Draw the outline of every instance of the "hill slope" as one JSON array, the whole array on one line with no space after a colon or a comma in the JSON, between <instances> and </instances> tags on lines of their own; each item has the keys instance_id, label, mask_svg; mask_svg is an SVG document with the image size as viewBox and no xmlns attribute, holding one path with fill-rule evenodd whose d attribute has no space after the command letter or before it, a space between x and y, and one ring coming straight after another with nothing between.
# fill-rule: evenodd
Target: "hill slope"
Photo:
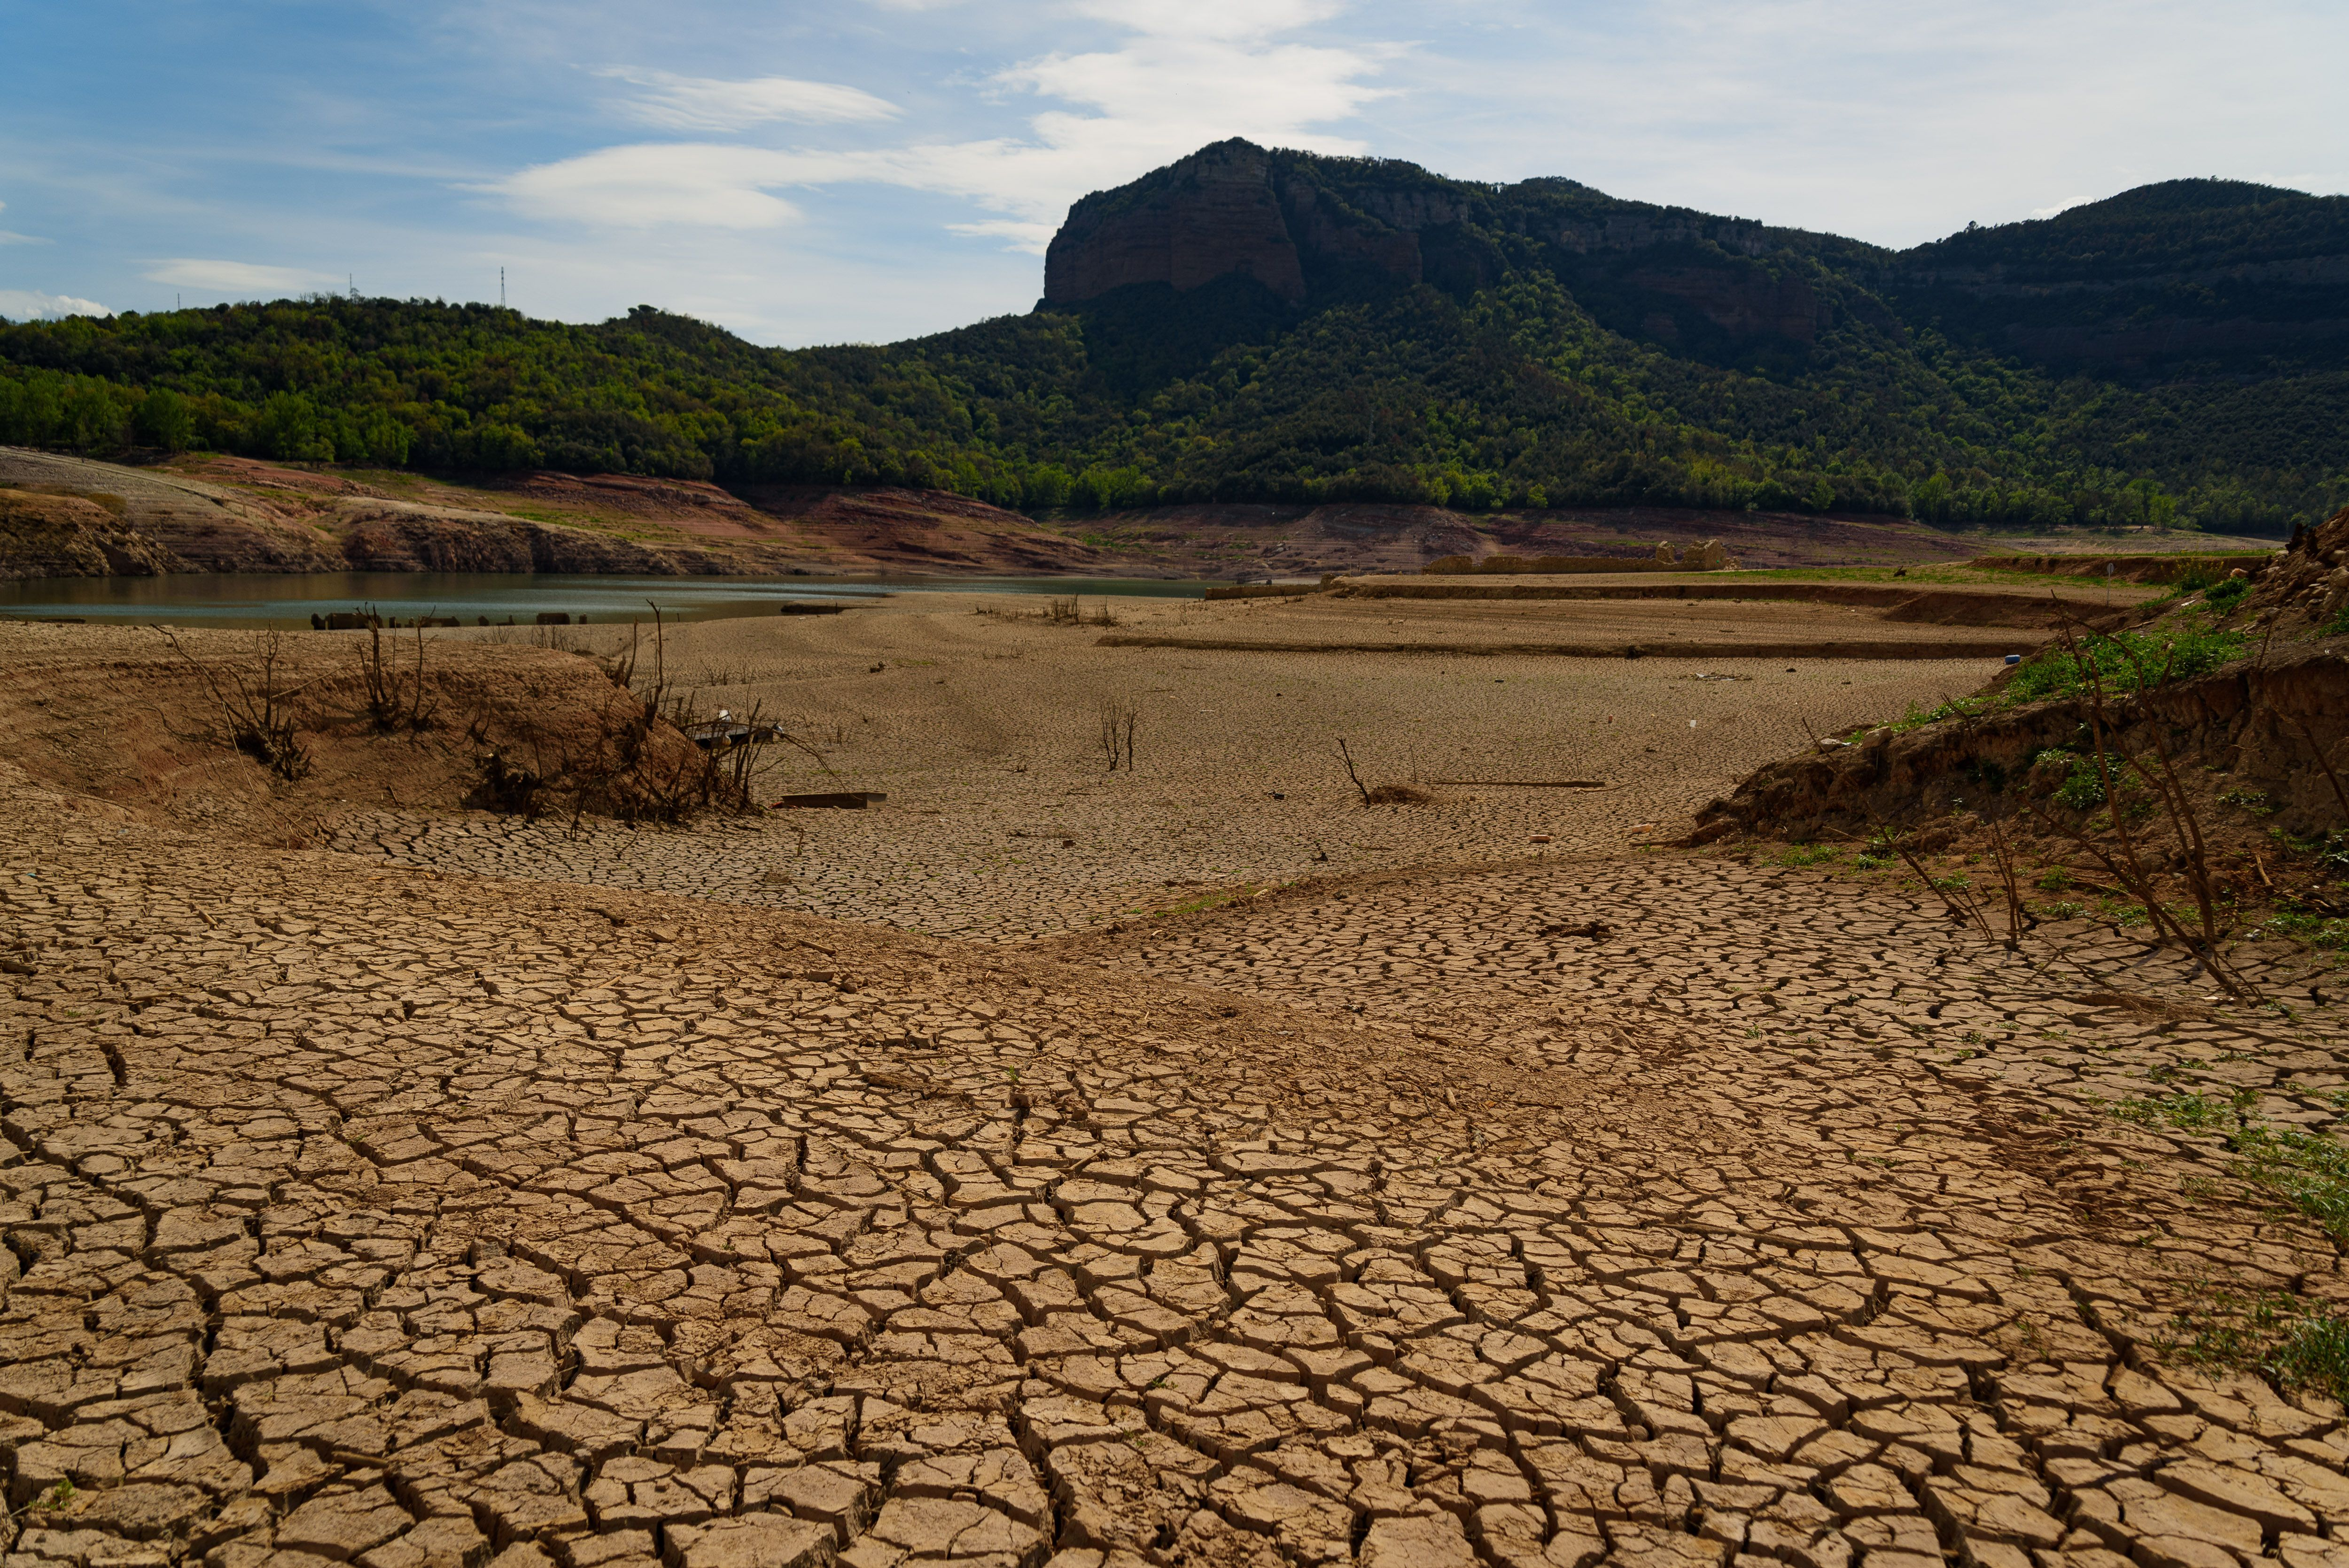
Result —
<instances>
[{"instance_id":1,"label":"hill slope","mask_svg":"<svg viewBox=\"0 0 2349 1568\"><path fill-rule=\"evenodd\" d=\"M1974 230L1910 251L1616 198L1562 179L1493 187L1384 160L1332 159L1226 142L1074 206L1047 260L1045 296L1033 313L888 346L773 351L647 306L595 326L538 323L491 307L330 299L0 327L0 439L104 454L140 446L450 470L546 469L751 484L878 483L947 490L1012 509L1090 511L1177 501L1435 503L1458 508L1651 505L1869 513L2037 528L2184 521L2227 531L2281 531L2349 498L2349 201L2215 180L2153 185L2044 222Z\"/></svg>"}]
</instances>

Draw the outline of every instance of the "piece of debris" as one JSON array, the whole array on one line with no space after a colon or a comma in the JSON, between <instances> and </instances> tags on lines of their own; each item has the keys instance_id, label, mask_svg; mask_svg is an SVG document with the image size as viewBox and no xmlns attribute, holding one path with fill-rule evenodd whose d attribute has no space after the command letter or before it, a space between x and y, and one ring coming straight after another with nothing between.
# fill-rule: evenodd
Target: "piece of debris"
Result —
<instances>
[{"instance_id":1,"label":"piece of debris","mask_svg":"<svg viewBox=\"0 0 2349 1568\"><path fill-rule=\"evenodd\" d=\"M869 805L885 800L885 793L868 791L841 791L787 795L773 802L773 809L813 809L822 808L853 810L864 810Z\"/></svg>"},{"instance_id":2,"label":"piece of debris","mask_svg":"<svg viewBox=\"0 0 2349 1568\"><path fill-rule=\"evenodd\" d=\"M1537 934L1544 937L1577 937L1603 940L1612 935L1615 928L1606 922L1594 920L1572 924L1560 923L1543 927Z\"/></svg>"}]
</instances>

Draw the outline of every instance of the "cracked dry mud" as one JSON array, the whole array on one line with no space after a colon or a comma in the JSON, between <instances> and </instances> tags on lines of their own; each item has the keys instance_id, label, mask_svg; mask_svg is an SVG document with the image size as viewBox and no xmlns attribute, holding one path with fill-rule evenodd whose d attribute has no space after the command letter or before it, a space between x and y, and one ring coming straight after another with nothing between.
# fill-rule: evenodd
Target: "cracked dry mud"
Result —
<instances>
[{"instance_id":1,"label":"cracked dry mud","mask_svg":"<svg viewBox=\"0 0 2349 1568\"><path fill-rule=\"evenodd\" d=\"M0 763L1 1441L11 1507L4 1563L725 1568L803 1563L1271 1564L1868 1568L2344 1568L2349 1563L2349 1429L2336 1403L2163 1356L2162 1326L2203 1279L2349 1303L2337 1249L2304 1221L2179 1189L2224 1171L2215 1141L2135 1130L2094 1106L2184 1063L2257 1095L2271 1119L2314 1120L2344 1076L2332 1007L2116 1009L2113 995L2193 996L2182 968L2094 927L2058 934L2108 995L2038 954L2014 958L1898 895L1718 859L1588 859L1352 876L1132 928L982 947L712 898L538 880L525 857L488 876L329 851L241 850L45 789ZM2274 991L2306 978L2280 953L2257 968Z\"/></svg>"}]
</instances>

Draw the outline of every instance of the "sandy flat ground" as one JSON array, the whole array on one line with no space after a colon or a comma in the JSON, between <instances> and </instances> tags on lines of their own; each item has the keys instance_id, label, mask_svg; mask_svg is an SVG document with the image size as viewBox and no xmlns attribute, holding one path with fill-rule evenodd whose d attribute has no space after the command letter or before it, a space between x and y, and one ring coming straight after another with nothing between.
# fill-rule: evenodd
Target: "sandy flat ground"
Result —
<instances>
[{"instance_id":1,"label":"sandy flat ground","mask_svg":"<svg viewBox=\"0 0 2349 1568\"><path fill-rule=\"evenodd\" d=\"M665 662L703 701L783 715L827 759L781 762L767 785L885 789L883 806L636 832L354 802L326 842L281 850L42 783L0 747L0 1431L6 1566L203 1563L207 1568L637 1568L1365 1564L1371 1568L2339 1568L2349 1556L2349 1420L2321 1388L2188 1351L2252 1298L2291 1318L2349 1308L2338 1243L2243 1172L2219 1138L2143 1109L2194 1093L2251 1128L2334 1128L2349 1079L2332 960L2274 943L2240 955L2269 1004L2227 1002L2186 965L2104 924L2054 921L2014 951L1948 922L1937 900L1780 863L1631 846L1802 736L1974 686L1985 661L1598 660L1119 649L978 600L803 620L698 624L667 642ZM1430 803L1364 809L1333 756L1343 734L1372 782L1425 780ZM8 678L53 681L82 628L41 628ZM1138 711L1131 772L1097 750L1102 701ZM1607 782L1587 793L1432 782L1573 774ZM93 662L128 645L88 628Z\"/></svg>"},{"instance_id":2,"label":"sandy flat ground","mask_svg":"<svg viewBox=\"0 0 2349 1568\"><path fill-rule=\"evenodd\" d=\"M1429 862L1472 863L1517 855L1608 852L1684 830L1688 815L1759 765L1820 735L1965 693L1998 666L1990 659L1846 661L1243 653L1095 645L1105 629L1011 617L1021 601L974 596L967 603L927 597L835 617L695 623L667 634L670 676L700 707L779 717L823 758L772 747L761 794L870 789L888 798L869 811L799 810L701 837L390 811L354 814L333 841L415 861L717 896L960 935L1018 939L1189 902L1214 890ZM1119 631L1296 624L1296 613L1243 603L1114 609ZM1609 602L1540 605L1549 627L1682 627L1681 611ZM1707 606L1706 627L1772 636L1804 605ZM1426 803L1364 808L1339 755L1342 738L1364 782L1417 786ZM1109 769L1100 737L1103 704L1134 713L1133 766ZM573 641L615 646L625 634L594 627ZM1444 624L1426 605L1387 620ZM1597 780L1597 789L1524 786Z\"/></svg>"}]
</instances>

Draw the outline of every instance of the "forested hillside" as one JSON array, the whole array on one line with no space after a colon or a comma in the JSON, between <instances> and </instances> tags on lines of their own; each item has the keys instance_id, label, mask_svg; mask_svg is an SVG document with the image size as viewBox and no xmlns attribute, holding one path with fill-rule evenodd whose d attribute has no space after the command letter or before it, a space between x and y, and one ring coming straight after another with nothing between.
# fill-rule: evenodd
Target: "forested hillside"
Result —
<instances>
[{"instance_id":1,"label":"forested hillside","mask_svg":"<svg viewBox=\"0 0 2349 1568\"><path fill-rule=\"evenodd\" d=\"M1033 313L888 346L772 350L647 306L594 326L540 322L489 306L332 298L0 326L0 440L94 453L199 447L274 458L450 470L546 468L751 481L915 483L1037 511L1205 500L1413 499L1464 509L1644 503L1911 514L1933 522L2053 526L2147 521L2273 533L2349 500L2349 201L2206 180L2149 187L2041 222L1972 230L1911 252L1614 199L1562 179L1497 187L1445 180L1409 165L1274 153L1230 142L1075 207L1048 264L1047 303Z\"/></svg>"}]
</instances>

